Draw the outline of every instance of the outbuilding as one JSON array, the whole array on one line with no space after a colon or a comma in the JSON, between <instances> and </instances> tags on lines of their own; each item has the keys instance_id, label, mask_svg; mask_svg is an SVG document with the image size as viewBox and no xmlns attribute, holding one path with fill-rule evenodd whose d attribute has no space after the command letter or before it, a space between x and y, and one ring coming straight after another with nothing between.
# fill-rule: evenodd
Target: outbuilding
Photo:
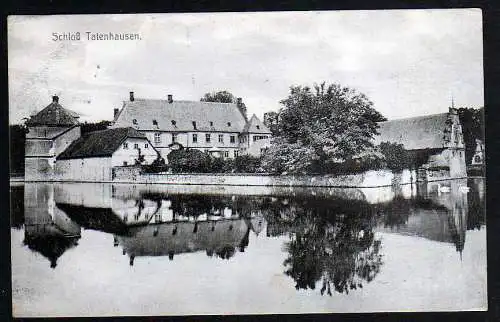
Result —
<instances>
[{"instance_id":1,"label":"outbuilding","mask_svg":"<svg viewBox=\"0 0 500 322\"><path fill-rule=\"evenodd\" d=\"M115 128L91 132L75 141L65 150L61 154L57 156L54 171L54 180L91 181L112 181L113 167L124 166L130 166L140 164L149 164L157 158L158 153L146 136L134 129L130 128Z\"/></svg>"}]
</instances>

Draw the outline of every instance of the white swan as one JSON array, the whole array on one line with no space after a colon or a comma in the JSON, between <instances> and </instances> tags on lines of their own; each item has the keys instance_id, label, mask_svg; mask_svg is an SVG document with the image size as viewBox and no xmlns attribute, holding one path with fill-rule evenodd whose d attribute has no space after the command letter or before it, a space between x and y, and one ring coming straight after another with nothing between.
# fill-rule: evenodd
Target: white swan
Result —
<instances>
[{"instance_id":1,"label":"white swan","mask_svg":"<svg viewBox=\"0 0 500 322\"><path fill-rule=\"evenodd\" d=\"M451 191L451 188L448 186L442 186L439 182L438 184L438 193L447 193Z\"/></svg>"},{"instance_id":2,"label":"white swan","mask_svg":"<svg viewBox=\"0 0 500 322\"><path fill-rule=\"evenodd\" d=\"M470 188L467 186L459 186L459 188L458 188L460 192L466 193L470 191Z\"/></svg>"}]
</instances>

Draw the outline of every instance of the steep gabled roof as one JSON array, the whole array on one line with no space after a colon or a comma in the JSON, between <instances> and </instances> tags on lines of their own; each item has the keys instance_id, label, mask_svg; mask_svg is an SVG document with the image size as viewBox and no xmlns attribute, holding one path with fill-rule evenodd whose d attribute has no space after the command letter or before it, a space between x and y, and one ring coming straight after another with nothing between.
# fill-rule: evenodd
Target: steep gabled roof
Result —
<instances>
[{"instance_id":1,"label":"steep gabled roof","mask_svg":"<svg viewBox=\"0 0 500 322\"><path fill-rule=\"evenodd\" d=\"M62 152L56 159L68 159L92 157L100 157L111 156L120 146L126 138L142 138L146 139L145 135L132 128L115 128L91 132L70 144L67 149Z\"/></svg>"},{"instance_id":2,"label":"steep gabled roof","mask_svg":"<svg viewBox=\"0 0 500 322\"><path fill-rule=\"evenodd\" d=\"M46 126L70 126L78 124L78 114L72 111L66 109L61 106L58 102L57 96L53 96L53 102L36 114L32 116L26 123L26 125L31 126L45 125Z\"/></svg>"},{"instance_id":3,"label":"steep gabled roof","mask_svg":"<svg viewBox=\"0 0 500 322\"><path fill-rule=\"evenodd\" d=\"M245 126L243 130L243 132L250 133L254 133L271 134L271 132L258 117L254 114L253 114L251 118Z\"/></svg>"},{"instance_id":4,"label":"steep gabled roof","mask_svg":"<svg viewBox=\"0 0 500 322\"><path fill-rule=\"evenodd\" d=\"M445 130L448 126L446 122L449 118L449 113L437 114L417 117L393 120L378 123L380 127L378 131L380 134L374 138L374 143L379 144L382 142L390 142L403 144L406 150L432 149L445 148Z\"/></svg>"},{"instance_id":5,"label":"steep gabled roof","mask_svg":"<svg viewBox=\"0 0 500 322\"><path fill-rule=\"evenodd\" d=\"M174 101L170 104L168 100L152 99L145 99L137 98L132 101L124 101L122 109L116 117L114 127L133 127L139 130L183 131L210 131L233 132L241 132L246 123L242 113L236 104L229 103L191 101ZM196 129L192 123L196 121ZM156 121L156 126L152 121Z\"/></svg>"}]
</instances>

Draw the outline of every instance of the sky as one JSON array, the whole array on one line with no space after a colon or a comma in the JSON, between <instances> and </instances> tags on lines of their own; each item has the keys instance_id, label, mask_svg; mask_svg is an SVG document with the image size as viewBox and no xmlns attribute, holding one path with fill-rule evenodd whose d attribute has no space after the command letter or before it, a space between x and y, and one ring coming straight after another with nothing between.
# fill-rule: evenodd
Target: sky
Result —
<instances>
[{"instance_id":1,"label":"sky","mask_svg":"<svg viewBox=\"0 0 500 322\"><path fill-rule=\"evenodd\" d=\"M287 97L291 85L312 85L323 81L353 88L367 95L377 110L390 119L445 112L454 100L455 106L479 107L484 105L482 23L481 11L477 9L440 9L434 10L320 11L293 12L157 14L29 16L9 16L8 22L9 123L16 124L48 105L52 95L58 95L62 106L80 114L82 121L113 120L113 108L120 108L132 90L138 98L166 99L168 94L179 100L198 100L208 91L227 90L244 100L250 115L254 113L261 118L266 111L279 111L281 100ZM94 33L132 33L140 35L138 40L87 40L87 31ZM80 40L54 41L53 33L63 34L80 32Z\"/></svg>"}]
</instances>

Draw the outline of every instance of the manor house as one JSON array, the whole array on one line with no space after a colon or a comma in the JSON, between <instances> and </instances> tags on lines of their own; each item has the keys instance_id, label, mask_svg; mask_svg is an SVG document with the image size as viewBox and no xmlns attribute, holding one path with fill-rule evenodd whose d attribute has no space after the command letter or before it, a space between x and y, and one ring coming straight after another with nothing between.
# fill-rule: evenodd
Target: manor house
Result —
<instances>
[{"instance_id":1,"label":"manor house","mask_svg":"<svg viewBox=\"0 0 500 322\"><path fill-rule=\"evenodd\" d=\"M233 158L241 154L247 154L258 156L270 145L271 132L255 114L249 120L246 115L246 110L241 98L237 98L237 103L226 103L179 100L174 100L172 95L168 95L166 100L162 99L153 99L135 98L134 92L130 92L129 100L123 102L122 109L114 109L114 123L112 127L131 127L144 134L165 160L171 151L180 147L195 149L210 153L215 156L226 158Z\"/></svg>"}]
</instances>

